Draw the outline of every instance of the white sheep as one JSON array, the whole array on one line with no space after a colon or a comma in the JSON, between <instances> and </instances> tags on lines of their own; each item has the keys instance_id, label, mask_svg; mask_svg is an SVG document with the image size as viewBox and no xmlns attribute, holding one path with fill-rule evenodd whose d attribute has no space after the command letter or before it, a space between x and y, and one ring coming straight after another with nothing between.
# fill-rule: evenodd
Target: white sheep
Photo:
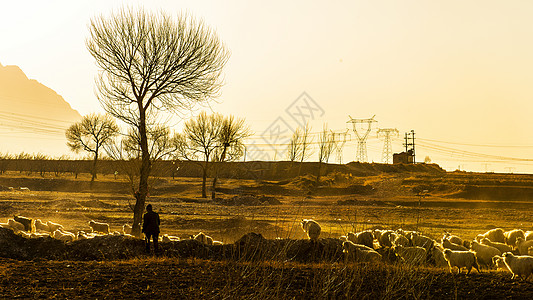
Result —
<instances>
[{"instance_id":1,"label":"white sheep","mask_svg":"<svg viewBox=\"0 0 533 300\"><path fill-rule=\"evenodd\" d=\"M504 233L505 239L505 243L514 247L515 245L516 247L516 239L519 237L525 239L525 234L523 230L519 229L513 229L515 230L511 230Z\"/></svg>"},{"instance_id":2,"label":"white sheep","mask_svg":"<svg viewBox=\"0 0 533 300\"><path fill-rule=\"evenodd\" d=\"M463 245L463 238L462 240L459 236L453 235L449 234L451 233L446 232L443 237L442 240L446 239L452 243L459 245Z\"/></svg>"},{"instance_id":3,"label":"white sheep","mask_svg":"<svg viewBox=\"0 0 533 300\"><path fill-rule=\"evenodd\" d=\"M475 239L479 242L482 238L487 238L493 242L505 243L505 239L504 230L500 228L496 228L488 231L483 234L478 235Z\"/></svg>"},{"instance_id":4,"label":"white sheep","mask_svg":"<svg viewBox=\"0 0 533 300\"><path fill-rule=\"evenodd\" d=\"M89 225L94 232L99 232L107 234L109 234L109 225L110 224L97 222L93 220L91 220L90 222L89 220Z\"/></svg>"},{"instance_id":5,"label":"white sheep","mask_svg":"<svg viewBox=\"0 0 533 300\"><path fill-rule=\"evenodd\" d=\"M436 267L444 267L448 266L448 263L445 258L444 255L442 246L438 244L435 244L433 248L432 247L428 253L433 259Z\"/></svg>"},{"instance_id":6,"label":"white sheep","mask_svg":"<svg viewBox=\"0 0 533 300\"><path fill-rule=\"evenodd\" d=\"M314 241L318 240L319 237L321 232L321 226L315 221L311 219L305 219L301 221L301 226L304 231L307 235L310 240Z\"/></svg>"},{"instance_id":7,"label":"white sheep","mask_svg":"<svg viewBox=\"0 0 533 300\"><path fill-rule=\"evenodd\" d=\"M484 265L488 267L492 266L492 259L494 256L501 255L501 251L496 248L489 246L480 244L476 241L472 241L471 246L471 250L475 252L477 258L480 265Z\"/></svg>"},{"instance_id":8,"label":"white sheep","mask_svg":"<svg viewBox=\"0 0 533 300\"><path fill-rule=\"evenodd\" d=\"M18 222L13 219L9 219L8 222L8 226L15 231L24 231L25 228L24 225Z\"/></svg>"},{"instance_id":9,"label":"white sheep","mask_svg":"<svg viewBox=\"0 0 533 300\"><path fill-rule=\"evenodd\" d=\"M19 187L19 190L24 192L28 192L31 190L27 187Z\"/></svg>"},{"instance_id":10,"label":"white sheep","mask_svg":"<svg viewBox=\"0 0 533 300\"><path fill-rule=\"evenodd\" d=\"M493 265L497 267L496 268L497 270L510 271L506 264L505 263L503 257L499 256L494 256L492 259Z\"/></svg>"},{"instance_id":11,"label":"white sheep","mask_svg":"<svg viewBox=\"0 0 533 300\"><path fill-rule=\"evenodd\" d=\"M528 255L529 253L529 248L532 247L533 247L533 240L529 240L527 241L523 238L522 237L518 237L516 240L516 245L518 249L520 255Z\"/></svg>"},{"instance_id":12,"label":"white sheep","mask_svg":"<svg viewBox=\"0 0 533 300\"><path fill-rule=\"evenodd\" d=\"M165 242L181 241L180 240L180 238L176 236L169 236L168 234L164 234L162 237L162 241Z\"/></svg>"},{"instance_id":13,"label":"white sheep","mask_svg":"<svg viewBox=\"0 0 533 300\"><path fill-rule=\"evenodd\" d=\"M444 248L456 251L467 251L469 250L465 247L464 246L453 243L450 241L446 239L443 239L442 241L442 245Z\"/></svg>"},{"instance_id":14,"label":"white sheep","mask_svg":"<svg viewBox=\"0 0 533 300\"><path fill-rule=\"evenodd\" d=\"M21 216L14 216L14 220L24 225L24 230L28 232L34 232L35 230L34 222L33 219Z\"/></svg>"},{"instance_id":15,"label":"white sheep","mask_svg":"<svg viewBox=\"0 0 533 300\"><path fill-rule=\"evenodd\" d=\"M503 243L501 243L493 242L486 238L484 238L481 240L481 244L493 247L498 249L502 253L508 252L512 251L512 247Z\"/></svg>"},{"instance_id":16,"label":"white sheep","mask_svg":"<svg viewBox=\"0 0 533 300\"><path fill-rule=\"evenodd\" d=\"M458 270L458 275L463 267L467 269L467 275L471 272L472 267L476 267L477 271L481 273L479 265L478 265L475 253L470 251L457 251L446 249L443 251L445 259L448 263L450 273L452 273L452 269L457 266Z\"/></svg>"},{"instance_id":17,"label":"white sheep","mask_svg":"<svg viewBox=\"0 0 533 300\"><path fill-rule=\"evenodd\" d=\"M374 237L371 231L363 231L363 232L353 233L354 232L349 232L347 236L347 240L352 242L356 244L359 244L367 246L371 248L373 248L373 243Z\"/></svg>"},{"instance_id":18,"label":"white sheep","mask_svg":"<svg viewBox=\"0 0 533 300\"><path fill-rule=\"evenodd\" d=\"M41 232L50 232L50 229L47 224L42 222L40 219L36 219L34 224L35 226L36 231Z\"/></svg>"},{"instance_id":19,"label":"white sheep","mask_svg":"<svg viewBox=\"0 0 533 300\"><path fill-rule=\"evenodd\" d=\"M410 242L408 238L402 235L398 234L394 240L392 242L393 246L399 246L408 247L410 243Z\"/></svg>"},{"instance_id":20,"label":"white sheep","mask_svg":"<svg viewBox=\"0 0 533 300\"><path fill-rule=\"evenodd\" d=\"M351 241L343 242L343 252L345 256L345 260L348 261L362 262L379 261L382 259L382 256L372 248L362 245L355 244Z\"/></svg>"},{"instance_id":21,"label":"white sheep","mask_svg":"<svg viewBox=\"0 0 533 300\"><path fill-rule=\"evenodd\" d=\"M49 232L53 233L54 232L57 230L63 230L63 226L60 224L49 221L46 223L49 228Z\"/></svg>"},{"instance_id":22,"label":"white sheep","mask_svg":"<svg viewBox=\"0 0 533 300\"><path fill-rule=\"evenodd\" d=\"M503 254L504 261L507 266L512 273L513 274L512 279L516 278L516 276L522 277L523 275L526 280L533 272L533 257L525 255L523 256L514 256L511 252L507 252Z\"/></svg>"},{"instance_id":23,"label":"white sheep","mask_svg":"<svg viewBox=\"0 0 533 300\"><path fill-rule=\"evenodd\" d=\"M375 229L374 234L381 247L392 247L392 246L391 235L394 240L396 236L394 231L390 230L376 230Z\"/></svg>"},{"instance_id":24,"label":"white sheep","mask_svg":"<svg viewBox=\"0 0 533 300\"><path fill-rule=\"evenodd\" d=\"M70 242L74 241L76 237L73 233L65 231L63 231L59 229L57 229L52 234L54 238L60 240L64 242Z\"/></svg>"},{"instance_id":25,"label":"white sheep","mask_svg":"<svg viewBox=\"0 0 533 300\"><path fill-rule=\"evenodd\" d=\"M199 233L193 237L193 239L198 241L205 245L212 245L213 243L213 239L209 236L208 236L202 232Z\"/></svg>"},{"instance_id":26,"label":"white sheep","mask_svg":"<svg viewBox=\"0 0 533 300\"><path fill-rule=\"evenodd\" d=\"M425 263L426 259L427 253L425 248L416 246L414 247L409 247L397 246L393 248L394 252L400 257L402 258L402 260L409 264L414 265L419 265Z\"/></svg>"},{"instance_id":27,"label":"white sheep","mask_svg":"<svg viewBox=\"0 0 533 300\"><path fill-rule=\"evenodd\" d=\"M407 237L410 239L413 246L423 247L427 250L431 249L435 243L435 240L432 239L426 236L424 236L416 232L410 232Z\"/></svg>"},{"instance_id":28,"label":"white sheep","mask_svg":"<svg viewBox=\"0 0 533 300\"><path fill-rule=\"evenodd\" d=\"M132 233L132 226L128 224L124 224L123 227L123 233L126 234L131 235Z\"/></svg>"}]
</instances>

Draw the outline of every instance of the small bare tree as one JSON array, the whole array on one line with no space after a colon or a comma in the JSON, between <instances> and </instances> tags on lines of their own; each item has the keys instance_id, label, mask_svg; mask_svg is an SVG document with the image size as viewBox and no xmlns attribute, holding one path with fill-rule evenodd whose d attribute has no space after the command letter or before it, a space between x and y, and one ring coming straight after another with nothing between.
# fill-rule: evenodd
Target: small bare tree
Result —
<instances>
[{"instance_id":1,"label":"small bare tree","mask_svg":"<svg viewBox=\"0 0 533 300\"><path fill-rule=\"evenodd\" d=\"M308 159L311 155L312 154L310 146L312 143L313 139L310 135L311 131L311 127L308 121L305 126L302 130L302 133L300 141L301 147L300 165L298 174L301 175L301 170L303 163L304 160Z\"/></svg>"},{"instance_id":2,"label":"small bare tree","mask_svg":"<svg viewBox=\"0 0 533 300\"><path fill-rule=\"evenodd\" d=\"M118 132L118 127L113 119L109 115L95 114L90 114L83 117L81 121L70 126L66 131L67 145L73 151L77 153L81 150L83 150L93 154L93 164L91 172L91 185L97 177L97 163L101 148L108 143Z\"/></svg>"},{"instance_id":3,"label":"small bare tree","mask_svg":"<svg viewBox=\"0 0 533 300\"><path fill-rule=\"evenodd\" d=\"M299 160L302 153L301 141L303 132L299 126L293 133L293 134L289 143L288 150L288 157L289 161L294 162Z\"/></svg>"},{"instance_id":4,"label":"small bare tree","mask_svg":"<svg viewBox=\"0 0 533 300\"><path fill-rule=\"evenodd\" d=\"M319 136L318 148L318 164L317 181L317 185L321 184L320 183L321 169L323 163L328 163L330 155L334 151L335 147L335 143L334 134L327 129L327 124L323 124L323 129Z\"/></svg>"},{"instance_id":5,"label":"small bare tree","mask_svg":"<svg viewBox=\"0 0 533 300\"><path fill-rule=\"evenodd\" d=\"M231 115L224 118L220 124L220 129L218 130L217 141L217 147L215 148L214 161L220 163L236 160L243 156L245 147L243 141L252 134L250 129L245 124L245 119L237 119L232 115ZM212 188L212 199L214 200L216 196L216 185L218 178L218 170L215 165Z\"/></svg>"},{"instance_id":6,"label":"small bare tree","mask_svg":"<svg viewBox=\"0 0 533 300\"><path fill-rule=\"evenodd\" d=\"M195 162L202 168L202 197L207 198L207 180L210 163L214 159L216 150L219 145L219 135L223 121L222 115L216 114L207 115L207 113L202 112L195 118L188 120L184 126L184 132L176 136L174 140L177 144L177 152L176 154L178 159L183 159Z\"/></svg>"},{"instance_id":7,"label":"small bare tree","mask_svg":"<svg viewBox=\"0 0 533 300\"><path fill-rule=\"evenodd\" d=\"M131 126L139 135L141 154L141 166L139 172L139 180L134 211L132 235L140 236L140 225L148 191L148 180L151 170L151 161L148 142L147 117L161 110L166 110L178 113L182 109L188 109L191 105L208 100L217 95L222 84L220 76L229 54L214 32L202 22L184 14L174 18L162 12L154 13L148 12L143 9L122 9L109 17L101 16L92 19L90 25L90 36L87 41L87 47L100 69L99 77L96 81L98 99L107 112Z\"/></svg>"}]
</instances>

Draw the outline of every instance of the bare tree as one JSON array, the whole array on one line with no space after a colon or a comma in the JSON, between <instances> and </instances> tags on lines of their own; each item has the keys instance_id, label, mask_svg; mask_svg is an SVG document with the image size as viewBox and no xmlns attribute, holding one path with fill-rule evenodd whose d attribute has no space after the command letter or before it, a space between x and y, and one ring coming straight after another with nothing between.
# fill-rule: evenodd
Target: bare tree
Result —
<instances>
[{"instance_id":1,"label":"bare tree","mask_svg":"<svg viewBox=\"0 0 533 300\"><path fill-rule=\"evenodd\" d=\"M310 147L311 144L313 139L310 135L311 131L311 127L308 121L305 126L302 130L301 141L300 139L301 148L300 163L299 170L298 174L300 175L301 174L301 170L303 163L304 160L308 159L311 155L312 153Z\"/></svg>"},{"instance_id":2,"label":"bare tree","mask_svg":"<svg viewBox=\"0 0 533 300\"><path fill-rule=\"evenodd\" d=\"M93 154L93 164L91 172L91 184L93 183L97 175L97 162L99 157L100 149L111 140L111 138L117 134L119 129L114 120L109 115L95 114L90 114L83 117L81 121L70 126L65 132L68 147L73 151L77 153L81 150L83 150Z\"/></svg>"},{"instance_id":3,"label":"bare tree","mask_svg":"<svg viewBox=\"0 0 533 300\"><path fill-rule=\"evenodd\" d=\"M216 149L219 145L219 134L223 120L222 114L215 114L208 115L203 111L195 118L189 120L185 123L183 134L176 135L174 140L177 144L177 155L178 159L183 159L196 162L202 169L202 197L207 198L207 185L206 185L210 163L214 158Z\"/></svg>"},{"instance_id":4,"label":"bare tree","mask_svg":"<svg viewBox=\"0 0 533 300\"><path fill-rule=\"evenodd\" d=\"M290 162L298 161L301 155L302 150L301 143L302 135L302 131L300 127L298 127L293 133L293 134L289 143L288 150L288 158Z\"/></svg>"},{"instance_id":5,"label":"bare tree","mask_svg":"<svg viewBox=\"0 0 533 300\"><path fill-rule=\"evenodd\" d=\"M319 136L318 146L318 164L317 181L317 185L320 184L321 168L323 163L328 163L330 155L334 151L335 147L335 137L334 133L329 131L327 128L327 124L323 124L323 129Z\"/></svg>"},{"instance_id":6,"label":"bare tree","mask_svg":"<svg viewBox=\"0 0 533 300\"><path fill-rule=\"evenodd\" d=\"M137 131L140 140L141 162L139 181L134 213L132 234L140 237L140 225L148 191L148 180L151 169L151 162L148 142L146 120L148 115L160 110L178 112L184 108L188 108L195 103L206 101L217 95L221 86L220 74L230 55L215 33L202 22L183 14L174 19L162 12L154 13L148 12L143 9L122 9L109 17L99 16L91 20L90 29L90 36L87 41L87 47L101 70L96 81L98 98L106 111L129 125Z\"/></svg>"},{"instance_id":7,"label":"bare tree","mask_svg":"<svg viewBox=\"0 0 533 300\"><path fill-rule=\"evenodd\" d=\"M220 124L220 129L218 130L217 141L217 146L215 149L214 161L220 163L236 160L243 156L245 147L243 143L244 139L248 137L252 134L250 129L245 124L245 119L237 119L232 115L231 115L224 118ZM215 165L215 171L213 176L212 193L212 199L214 200L216 196L216 185L218 178L218 170Z\"/></svg>"}]
</instances>

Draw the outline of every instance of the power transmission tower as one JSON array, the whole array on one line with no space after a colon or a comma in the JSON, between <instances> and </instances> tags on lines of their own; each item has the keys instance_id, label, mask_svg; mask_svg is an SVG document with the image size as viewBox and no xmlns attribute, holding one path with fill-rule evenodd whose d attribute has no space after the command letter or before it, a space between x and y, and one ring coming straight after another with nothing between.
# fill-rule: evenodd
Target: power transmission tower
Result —
<instances>
[{"instance_id":1,"label":"power transmission tower","mask_svg":"<svg viewBox=\"0 0 533 300\"><path fill-rule=\"evenodd\" d=\"M406 154L410 155L412 157L412 161L407 161L414 164L416 163L415 156L415 132L416 131L412 130L409 132L405 133L404 139L405 139L404 145Z\"/></svg>"},{"instance_id":2,"label":"power transmission tower","mask_svg":"<svg viewBox=\"0 0 533 300\"><path fill-rule=\"evenodd\" d=\"M350 116L349 116L351 120L346 123L352 123L354 132L357 138L358 142L357 146L356 161L363 162L367 162L368 158L367 157L367 152L366 141L371 130L372 123L376 122L378 121L374 120L375 114L372 118L366 119L354 119ZM358 124L363 126L359 130L361 133L358 130L357 126ZM366 129L364 128L366 124Z\"/></svg>"},{"instance_id":3,"label":"power transmission tower","mask_svg":"<svg viewBox=\"0 0 533 300\"><path fill-rule=\"evenodd\" d=\"M346 142L346 141L350 139L350 135L348 133L348 129L344 132L332 132L333 136L333 140L334 140L337 157L337 161L341 164L342 164L342 154L343 148Z\"/></svg>"},{"instance_id":4,"label":"power transmission tower","mask_svg":"<svg viewBox=\"0 0 533 300\"><path fill-rule=\"evenodd\" d=\"M386 129L381 128L383 129L378 129L377 133L378 139L380 136L384 137L384 143L382 155L382 159L383 163L390 164L392 161L393 155L392 146L391 142L392 136L398 137L399 135L399 131L395 128L384 128Z\"/></svg>"}]
</instances>

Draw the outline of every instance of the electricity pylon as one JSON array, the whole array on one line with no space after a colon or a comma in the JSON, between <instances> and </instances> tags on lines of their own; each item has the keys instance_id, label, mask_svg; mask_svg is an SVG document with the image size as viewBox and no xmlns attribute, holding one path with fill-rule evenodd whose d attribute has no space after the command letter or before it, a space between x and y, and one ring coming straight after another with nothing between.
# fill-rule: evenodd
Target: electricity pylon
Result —
<instances>
[{"instance_id":1,"label":"electricity pylon","mask_svg":"<svg viewBox=\"0 0 533 300\"><path fill-rule=\"evenodd\" d=\"M337 156L337 160L339 164L342 164L342 154L343 148L348 138L348 140L350 140L350 136L348 133L348 129L344 132L332 132L334 139L335 147Z\"/></svg>"},{"instance_id":2,"label":"electricity pylon","mask_svg":"<svg viewBox=\"0 0 533 300\"><path fill-rule=\"evenodd\" d=\"M391 142L392 136L398 137L399 135L399 131L395 128L382 128L377 130L377 137L384 137L384 143L382 155L382 162L388 164L392 162L393 155L392 146Z\"/></svg>"},{"instance_id":3,"label":"electricity pylon","mask_svg":"<svg viewBox=\"0 0 533 300\"><path fill-rule=\"evenodd\" d=\"M356 156L356 161L363 162L367 162L368 158L367 157L367 152L366 141L370 132L371 132L372 123L376 122L378 121L374 120L375 114L372 118L366 119L354 119L350 116L350 120L346 123L352 123L354 132L358 140ZM361 124L364 126L359 130L362 132L358 132L357 124ZM366 130L364 127L366 124Z\"/></svg>"}]
</instances>

